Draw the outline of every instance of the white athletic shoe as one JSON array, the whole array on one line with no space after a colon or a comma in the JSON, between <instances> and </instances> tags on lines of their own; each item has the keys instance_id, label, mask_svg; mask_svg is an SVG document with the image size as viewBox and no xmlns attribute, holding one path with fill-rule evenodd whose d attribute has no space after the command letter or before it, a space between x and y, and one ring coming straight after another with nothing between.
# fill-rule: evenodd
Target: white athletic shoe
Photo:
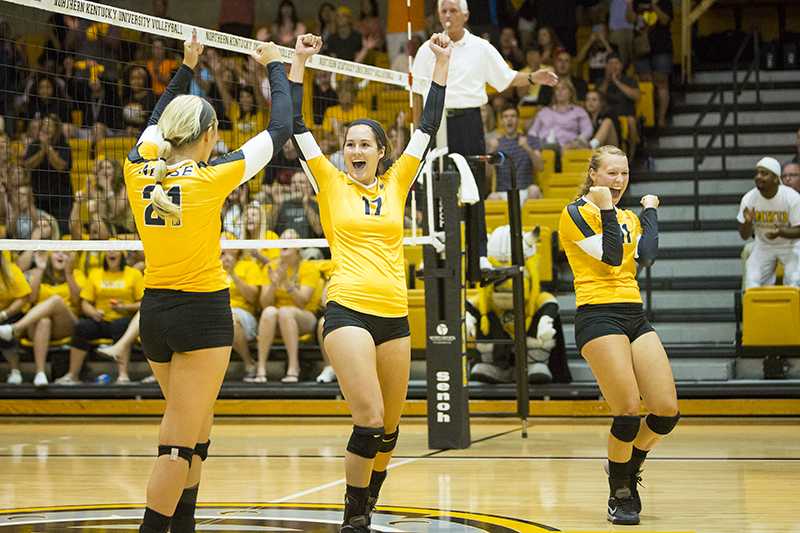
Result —
<instances>
[{"instance_id":1,"label":"white athletic shoe","mask_svg":"<svg viewBox=\"0 0 800 533\"><path fill-rule=\"evenodd\" d=\"M151 374L140 381L141 384L152 384L157 383L157 380L153 374Z\"/></svg>"},{"instance_id":2,"label":"white athletic shoe","mask_svg":"<svg viewBox=\"0 0 800 533\"><path fill-rule=\"evenodd\" d=\"M13 333L13 326L10 324L0 325L0 339L7 341L12 341L14 336Z\"/></svg>"},{"instance_id":3,"label":"white athletic shoe","mask_svg":"<svg viewBox=\"0 0 800 533\"><path fill-rule=\"evenodd\" d=\"M7 377L6 383L12 385L20 385L22 382L22 377L21 372L17 369L12 369Z\"/></svg>"},{"instance_id":4,"label":"white athletic shoe","mask_svg":"<svg viewBox=\"0 0 800 533\"><path fill-rule=\"evenodd\" d=\"M549 369L548 365L542 362L528 363L528 381L532 384L542 384L551 383L553 379L552 374Z\"/></svg>"},{"instance_id":5,"label":"white athletic shoe","mask_svg":"<svg viewBox=\"0 0 800 533\"><path fill-rule=\"evenodd\" d=\"M80 380L76 380L68 373L63 376L55 380L56 385L68 386L72 386L81 384Z\"/></svg>"},{"instance_id":6,"label":"white athletic shoe","mask_svg":"<svg viewBox=\"0 0 800 533\"><path fill-rule=\"evenodd\" d=\"M44 372L36 372L33 382L34 386L38 388L47 386L49 383L47 376Z\"/></svg>"},{"instance_id":7,"label":"white athletic shoe","mask_svg":"<svg viewBox=\"0 0 800 533\"><path fill-rule=\"evenodd\" d=\"M322 383L331 383L336 381L337 379L335 372L332 366L326 365L319 375L318 375L315 382Z\"/></svg>"},{"instance_id":8,"label":"white athletic shoe","mask_svg":"<svg viewBox=\"0 0 800 533\"><path fill-rule=\"evenodd\" d=\"M470 375L471 379L479 382L496 384L501 383L509 383L513 382L513 368L502 368L494 364L481 362L474 365L471 370Z\"/></svg>"}]
</instances>

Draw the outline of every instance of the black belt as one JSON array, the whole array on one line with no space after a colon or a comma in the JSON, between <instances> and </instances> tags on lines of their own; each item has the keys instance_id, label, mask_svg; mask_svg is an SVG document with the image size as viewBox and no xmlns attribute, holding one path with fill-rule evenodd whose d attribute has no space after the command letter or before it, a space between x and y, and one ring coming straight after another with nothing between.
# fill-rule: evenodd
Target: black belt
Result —
<instances>
[{"instance_id":1,"label":"black belt","mask_svg":"<svg viewBox=\"0 0 800 533\"><path fill-rule=\"evenodd\" d=\"M465 115L473 112L480 113L480 107L474 107L470 108L450 109L451 108L446 109L446 113L447 117L455 117Z\"/></svg>"}]
</instances>

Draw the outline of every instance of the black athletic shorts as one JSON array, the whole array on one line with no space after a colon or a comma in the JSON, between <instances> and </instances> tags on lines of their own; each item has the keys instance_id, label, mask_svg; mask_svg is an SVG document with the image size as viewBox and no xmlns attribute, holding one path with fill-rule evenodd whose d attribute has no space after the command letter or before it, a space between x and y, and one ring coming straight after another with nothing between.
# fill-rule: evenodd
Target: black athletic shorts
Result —
<instances>
[{"instance_id":1,"label":"black athletic shorts","mask_svg":"<svg viewBox=\"0 0 800 533\"><path fill-rule=\"evenodd\" d=\"M642 304L638 303L615 303L607 304L583 305L578 308L575 318L575 338L579 352L584 345L593 339L608 335L626 335L631 342L635 341L640 336L654 330L646 316Z\"/></svg>"},{"instance_id":2,"label":"black athletic shorts","mask_svg":"<svg viewBox=\"0 0 800 533\"><path fill-rule=\"evenodd\" d=\"M344 327L352 326L364 329L370 333L376 346L391 340L410 336L408 317L399 317L391 318L372 315L356 311L343 306L333 301L328 301L325 312L325 321L323 327L323 339L334 330Z\"/></svg>"},{"instance_id":3,"label":"black athletic shorts","mask_svg":"<svg viewBox=\"0 0 800 533\"><path fill-rule=\"evenodd\" d=\"M140 311L140 334L143 350L147 358L155 362L165 363L170 361L174 352L189 352L202 349L231 346L233 342L233 322L228 289L207 293L188 292L165 289L145 289Z\"/></svg>"}]
</instances>

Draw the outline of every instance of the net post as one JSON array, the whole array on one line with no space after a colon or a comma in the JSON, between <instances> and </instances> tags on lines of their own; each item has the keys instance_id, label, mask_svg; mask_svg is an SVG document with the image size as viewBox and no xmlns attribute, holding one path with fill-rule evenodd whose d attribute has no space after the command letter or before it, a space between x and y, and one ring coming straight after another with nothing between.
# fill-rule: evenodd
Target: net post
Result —
<instances>
[{"instance_id":1,"label":"net post","mask_svg":"<svg viewBox=\"0 0 800 533\"><path fill-rule=\"evenodd\" d=\"M427 385L428 446L432 449L462 449L470 446L469 399L464 323L465 302L461 228L462 224L458 202L459 174L454 172L432 174L434 210L434 230L445 232L445 245L443 254L437 253L433 246L425 246L424 257L426 320L426 363Z\"/></svg>"}]
</instances>

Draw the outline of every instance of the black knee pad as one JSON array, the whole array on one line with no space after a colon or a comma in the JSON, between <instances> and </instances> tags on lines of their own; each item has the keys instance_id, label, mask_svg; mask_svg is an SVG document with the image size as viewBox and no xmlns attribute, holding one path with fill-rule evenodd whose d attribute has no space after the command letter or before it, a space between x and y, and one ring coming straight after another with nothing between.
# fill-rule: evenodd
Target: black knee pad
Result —
<instances>
[{"instance_id":1,"label":"black knee pad","mask_svg":"<svg viewBox=\"0 0 800 533\"><path fill-rule=\"evenodd\" d=\"M614 416L611 428L611 433L614 437L623 442L633 442L640 428L640 416Z\"/></svg>"},{"instance_id":2,"label":"black knee pad","mask_svg":"<svg viewBox=\"0 0 800 533\"><path fill-rule=\"evenodd\" d=\"M382 453L388 453L392 452L395 448L397 440L399 433L399 426L394 433L389 434L385 434L382 439L381 446L380 444L379 451Z\"/></svg>"},{"instance_id":3,"label":"black knee pad","mask_svg":"<svg viewBox=\"0 0 800 533\"><path fill-rule=\"evenodd\" d=\"M158 456L169 455L171 460L175 461L179 458L186 460L191 465L193 454L194 456L194 449L188 447L168 445L158 445Z\"/></svg>"},{"instance_id":4,"label":"black knee pad","mask_svg":"<svg viewBox=\"0 0 800 533\"><path fill-rule=\"evenodd\" d=\"M194 449L194 454L200 457L201 461L205 461L208 456L208 450L210 446L210 439L204 443L197 443Z\"/></svg>"},{"instance_id":5,"label":"black knee pad","mask_svg":"<svg viewBox=\"0 0 800 533\"><path fill-rule=\"evenodd\" d=\"M374 459L381 446L382 437L384 436L384 431L383 427L377 428L363 427L354 425L347 447L347 451L364 458L370 459Z\"/></svg>"},{"instance_id":6,"label":"black knee pad","mask_svg":"<svg viewBox=\"0 0 800 533\"><path fill-rule=\"evenodd\" d=\"M677 424L680 418L680 413L678 413L674 416L670 417L665 417L652 414L648 414L646 418L647 426L655 433L661 435L667 435L672 431Z\"/></svg>"}]
</instances>

